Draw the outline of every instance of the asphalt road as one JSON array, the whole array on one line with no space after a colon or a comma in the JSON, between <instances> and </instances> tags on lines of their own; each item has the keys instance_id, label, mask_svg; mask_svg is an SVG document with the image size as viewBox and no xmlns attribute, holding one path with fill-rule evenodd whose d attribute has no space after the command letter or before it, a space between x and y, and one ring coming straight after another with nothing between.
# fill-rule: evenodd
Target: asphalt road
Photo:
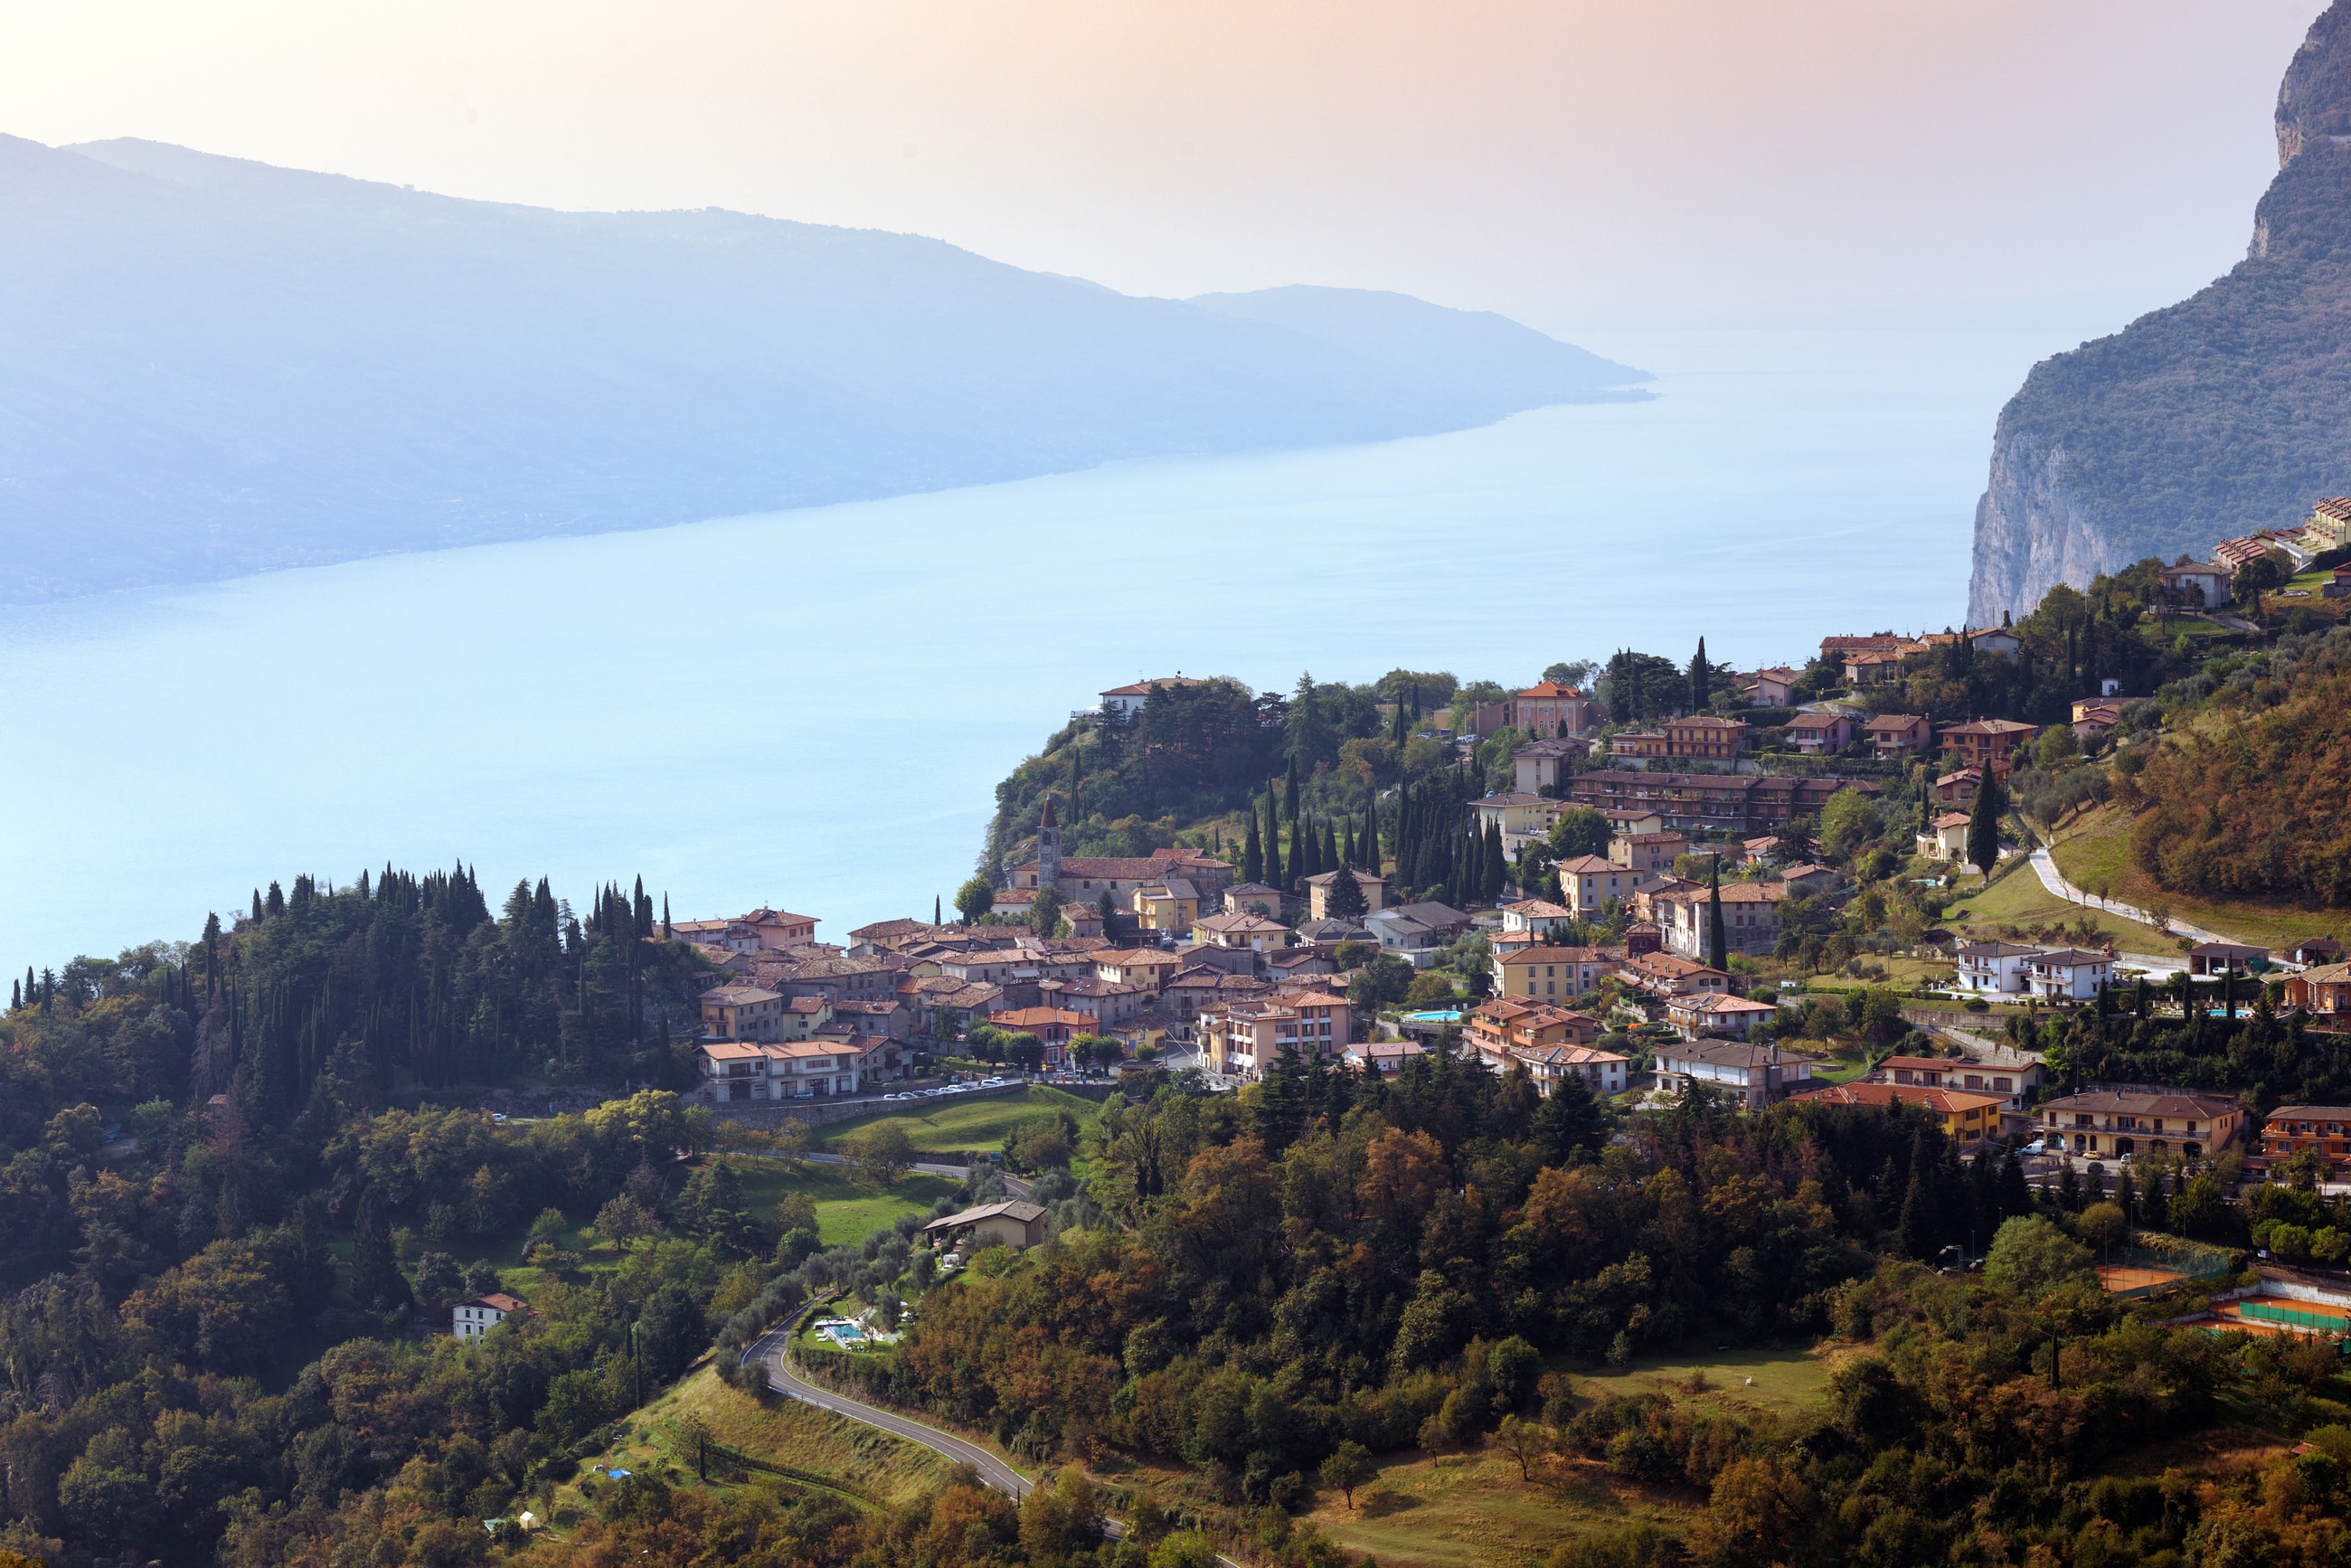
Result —
<instances>
[{"instance_id":1,"label":"asphalt road","mask_svg":"<svg viewBox=\"0 0 2351 1568\"><path fill-rule=\"evenodd\" d=\"M771 1388L809 1404L864 1423L942 1454L956 1463L970 1465L987 1484L1007 1492L1017 1500L1026 1496L1033 1483L996 1455L953 1435L809 1383L789 1369L783 1352L790 1332L789 1327L770 1331L745 1351L745 1358L763 1361Z\"/></svg>"},{"instance_id":2,"label":"asphalt road","mask_svg":"<svg viewBox=\"0 0 2351 1568\"><path fill-rule=\"evenodd\" d=\"M994 1454L949 1433L807 1382L789 1368L785 1352L791 1332L789 1326L769 1331L743 1352L744 1361L758 1360L765 1364L770 1388L818 1407L876 1427L973 1468L986 1484L1004 1491L1017 1501L1026 1497L1035 1484ZM1122 1521L1105 1518L1102 1521L1105 1535L1113 1541L1123 1537L1125 1528ZM1247 1568L1231 1558L1219 1554L1217 1561L1226 1568Z\"/></svg>"}]
</instances>

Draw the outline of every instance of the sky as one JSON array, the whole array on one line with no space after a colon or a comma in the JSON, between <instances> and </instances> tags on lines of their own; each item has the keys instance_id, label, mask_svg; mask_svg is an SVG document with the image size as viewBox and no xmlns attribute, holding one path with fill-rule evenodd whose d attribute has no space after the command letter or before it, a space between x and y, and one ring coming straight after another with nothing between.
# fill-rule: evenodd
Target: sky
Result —
<instances>
[{"instance_id":1,"label":"sky","mask_svg":"<svg viewBox=\"0 0 2351 1568\"><path fill-rule=\"evenodd\" d=\"M1398 289L1455 306L1499 309L1562 336L1679 328L2116 325L2196 288L2242 256L2253 203L2276 166L2270 120L2279 78L2320 0L0 0L0 131L52 144L129 135L465 195L580 209L704 207L932 235L1015 264L1161 296L1304 282Z\"/></svg>"}]
</instances>

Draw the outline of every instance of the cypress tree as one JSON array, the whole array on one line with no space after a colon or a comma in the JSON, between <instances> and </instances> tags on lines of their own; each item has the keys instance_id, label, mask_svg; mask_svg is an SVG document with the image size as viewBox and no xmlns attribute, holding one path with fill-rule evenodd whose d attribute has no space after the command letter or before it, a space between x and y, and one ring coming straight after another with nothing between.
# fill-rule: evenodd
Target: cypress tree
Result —
<instances>
[{"instance_id":1,"label":"cypress tree","mask_svg":"<svg viewBox=\"0 0 2351 1568\"><path fill-rule=\"evenodd\" d=\"M1254 883L1264 880L1264 862L1256 811L1253 807L1248 814L1248 826L1242 852L1241 878L1244 883Z\"/></svg>"},{"instance_id":2,"label":"cypress tree","mask_svg":"<svg viewBox=\"0 0 2351 1568\"><path fill-rule=\"evenodd\" d=\"M1287 891L1289 883L1283 862L1278 808L1275 794L1270 789L1265 801L1265 869L1267 884L1280 890Z\"/></svg>"},{"instance_id":3,"label":"cypress tree","mask_svg":"<svg viewBox=\"0 0 2351 1568\"><path fill-rule=\"evenodd\" d=\"M2032 1209L2032 1195L2018 1154L2011 1148L2001 1164L1997 1190L1999 1213L2002 1218L2026 1215Z\"/></svg>"},{"instance_id":4,"label":"cypress tree","mask_svg":"<svg viewBox=\"0 0 2351 1568\"><path fill-rule=\"evenodd\" d=\"M1931 1255L1935 1239L1931 1214L1931 1196L1927 1187L1927 1160L1914 1156L1908 1183L1897 1222L1897 1235L1902 1250L1911 1259L1925 1260Z\"/></svg>"},{"instance_id":5,"label":"cypress tree","mask_svg":"<svg viewBox=\"0 0 2351 1568\"><path fill-rule=\"evenodd\" d=\"M1321 871L1327 873L1340 869L1346 862L1342 856L1335 826L1327 820L1321 829Z\"/></svg>"},{"instance_id":6,"label":"cypress tree","mask_svg":"<svg viewBox=\"0 0 2351 1568\"><path fill-rule=\"evenodd\" d=\"M669 904L665 892L663 901L662 929L664 939L671 939L674 936Z\"/></svg>"},{"instance_id":7,"label":"cypress tree","mask_svg":"<svg viewBox=\"0 0 2351 1568\"><path fill-rule=\"evenodd\" d=\"M2001 787L1988 765L1983 770L1977 791L1966 839L1968 860L1977 867L1988 883L1999 857L1999 818L2004 808Z\"/></svg>"},{"instance_id":8,"label":"cypress tree","mask_svg":"<svg viewBox=\"0 0 2351 1568\"><path fill-rule=\"evenodd\" d=\"M1701 635L1689 667L1689 711L1693 714L1703 713L1710 704L1712 678L1704 640Z\"/></svg>"},{"instance_id":9,"label":"cypress tree","mask_svg":"<svg viewBox=\"0 0 2351 1568\"><path fill-rule=\"evenodd\" d=\"M1707 943L1707 963L1711 967L1727 970L1727 942L1719 884L1719 856L1714 859L1710 878L1708 915Z\"/></svg>"},{"instance_id":10,"label":"cypress tree","mask_svg":"<svg viewBox=\"0 0 2351 1568\"><path fill-rule=\"evenodd\" d=\"M371 1184L361 1192L356 1217L352 1255L352 1296L364 1306L381 1310L405 1303L409 1294L395 1258L389 1216L375 1186Z\"/></svg>"},{"instance_id":11,"label":"cypress tree","mask_svg":"<svg viewBox=\"0 0 2351 1568\"><path fill-rule=\"evenodd\" d=\"M1293 832L1291 857L1293 867L1296 861L1296 842L1294 835L1300 825L1300 777L1297 756L1293 753L1289 759L1286 773L1284 813Z\"/></svg>"},{"instance_id":12,"label":"cypress tree","mask_svg":"<svg viewBox=\"0 0 2351 1568\"><path fill-rule=\"evenodd\" d=\"M19 984L12 979L12 990L11 1011L16 1010L23 1007L22 995Z\"/></svg>"}]
</instances>

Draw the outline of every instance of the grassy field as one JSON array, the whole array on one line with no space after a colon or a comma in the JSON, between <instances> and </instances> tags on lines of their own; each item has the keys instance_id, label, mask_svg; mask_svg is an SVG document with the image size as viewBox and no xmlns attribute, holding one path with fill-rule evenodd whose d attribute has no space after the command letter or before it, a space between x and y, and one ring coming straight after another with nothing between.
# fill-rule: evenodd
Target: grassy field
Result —
<instances>
[{"instance_id":1,"label":"grassy field","mask_svg":"<svg viewBox=\"0 0 2351 1568\"><path fill-rule=\"evenodd\" d=\"M2351 927L2343 911L2306 910L2289 904L2247 900L2211 900L2167 892L2129 863L2127 850L2128 815L2110 806L2087 815L2053 846L2053 856L2067 879L2095 893L2103 880L2113 896L2143 907L2168 903L2173 916L2236 939L2276 947Z\"/></svg>"},{"instance_id":2,"label":"grassy field","mask_svg":"<svg viewBox=\"0 0 2351 1568\"><path fill-rule=\"evenodd\" d=\"M879 1190L845 1166L806 1165L794 1171L769 1160L739 1161L746 1204L755 1212L770 1208L790 1192L804 1193L815 1201L820 1239L828 1246L858 1239L889 1226L901 1212L927 1211L939 1197L953 1197L960 1187L949 1178L916 1174L903 1178L894 1189Z\"/></svg>"},{"instance_id":3,"label":"grassy field","mask_svg":"<svg viewBox=\"0 0 2351 1568\"><path fill-rule=\"evenodd\" d=\"M1371 1553L1381 1563L1426 1568L1492 1568L1541 1563L1566 1538L1643 1520L1677 1531L1686 1530L1706 1500L1687 1489L1645 1486L1618 1479L1597 1462L1573 1458L1531 1482L1508 1456L1489 1447L1466 1455L1412 1456L1384 1466L1373 1488L1357 1492L1355 1510L1327 1488L1311 1521L1350 1551ZM1820 1396L1838 1354L1784 1350L1726 1351L1711 1356L1638 1364L1624 1375L1576 1378L1577 1392L1585 1396L1656 1393L1765 1422L1794 1414ZM1706 1375L1702 1389L1691 1381L1697 1371Z\"/></svg>"},{"instance_id":4,"label":"grassy field","mask_svg":"<svg viewBox=\"0 0 2351 1568\"><path fill-rule=\"evenodd\" d=\"M592 1511L589 1494L602 1482L597 1469L620 1468L682 1485L695 1480L696 1427L707 1432L711 1440L756 1458L843 1481L849 1487L890 1506L916 1500L945 1479L949 1467L934 1452L794 1400L776 1398L763 1403L721 1383L707 1365L690 1374L625 1422L621 1436L601 1454L583 1464L580 1477L556 1490L548 1516L559 1530ZM797 1483L752 1472L729 1480L714 1472L711 1487L723 1492L742 1486L773 1486L797 1490Z\"/></svg>"},{"instance_id":5,"label":"grassy field","mask_svg":"<svg viewBox=\"0 0 2351 1568\"><path fill-rule=\"evenodd\" d=\"M955 1196L960 1185L951 1179L916 1174L904 1177L894 1188L880 1190L846 1167L808 1165L793 1170L766 1159L733 1156L747 1208L765 1218L789 1192L805 1192L815 1203L820 1240L827 1246L856 1241L892 1224L904 1212L927 1212L937 1199ZM624 1255L591 1236L584 1221L569 1226L559 1242L564 1275L595 1274L617 1269ZM502 1287L528 1299L549 1271L521 1261L526 1238L519 1232L468 1255L484 1257L498 1270ZM348 1238L339 1239L348 1260Z\"/></svg>"},{"instance_id":6,"label":"grassy field","mask_svg":"<svg viewBox=\"0 0 2351 1568\"><path fill-rule=\"evenodd\" d=\"M981 1150L998 1147L1011 1130L1062 1109L1070 1111L1082 1126L1090 1126L1099 1114L1099 1106L1090 1101L1045 1085L1030 1085L1019 1093L960 1096L914 1102L900 1109L831 1124L815 1130L811 1141L820 1148L835 1148L861 1130L884 1119L904 1124L916 1150L928 1152Z\"/></svg>"},{"instance_id":7,"label":"grassy field","mask_svg":"<svg viewBox=\"0 0 2351 1568\"><path fill-rule=\"evenodd\" d=\"M2070 927L2085 917L2125 951L2167 954L2177 950L2177 938L2136 921L2073 904L2048 891L2030 865L2020 863L1995 881L1988 891L1977 893L1972 875L1961 883L1962 900L1946 912L1944 924L1978 940L1994 938L2004 925L2026 928L2043 924L2062 924ZM2064 869L2062 850L2058 861Z\"/></svg>"},{"instance_id":8,"label":"grassy field","mask_svg":"<svg viewBox=\"0 0 2351 1568\"><path fill-rule=\"evenodd\" d=\"M1477 1453L1416 1458L1383 1466L1373 1488L1356 1492L1357 1508L1349 1511L1340 1494L1327 1490L1307 1521L1350 1552L1371 1554L1384 1568L1490 1568L1540 1564L1567 1538L1644 1520L1677 1531L1686 1529L1705 1500L1697 1493L1678 1489L1647 1488L1620 1480L1596 1463L1578 1462L1565 1466L1548 1479L1529 1482L1508 1457L1489 1448Z\"/></svg>"},{"instance_id":9,"label":"grassy field","mask_svg":"<svg viewBox=\"0 0 2351 1568\"><path fill-rule=\"evenodd\" d=\"M1738 1348L1682 1359L1639 1362L1625 1373L1575 1377L1576 1392L1587 1397L1658 1393L1761 1419L1786 1416L1821 1396L1842 1352L1834 1350L1760 1349ZM1703 1375L1703 1387L1693 1385L1694 1375Z\"/></svg>"}]
</instances>

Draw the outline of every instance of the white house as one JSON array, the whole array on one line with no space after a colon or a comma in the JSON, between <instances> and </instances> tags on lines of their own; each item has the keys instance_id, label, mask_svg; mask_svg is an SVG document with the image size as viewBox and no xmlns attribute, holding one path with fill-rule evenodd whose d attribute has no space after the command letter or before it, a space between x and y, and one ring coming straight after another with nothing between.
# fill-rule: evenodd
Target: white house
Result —
<instances>
[{"instance_id":1,"label":"white house","mask_svg":"<svg viewBox=\"0 0 2351 1568\"><path fill-rule=\"evenodd\" d=\"M1435 960L1436 951L1443 943L1437 927L1419 921L1397 908L1386 908L1369 916L1364 923L1383 950L1405 959L1416 968L1424 967Z\"/></svg>"},{"instance_id":2,"label":"white house","mask_svg":"<svg viewBox=\"0 0 2351 1568\"><path fill-rule=\"evenodd\" d=\"M1202 685L1201 680L1178 675L1142 681L1104 690L1099 694L1101 713L1117 719L1127 719L1138 714L1155 688L1178 688Z\"/></svg>"},{"instance_id":3,"label":"white house","mask_svg":"<svg viewBox=\"0 0 2351 1568\"><path fill-rule=\"evenodd\" d=\"M510 1315L528 1312L528 1304L517 1297L502 1292L492 1292L478 1298L458 1303L453 1308L453 1334L462 1341L480 1337Z\"/></svg>"},{"instance_id":4,"label":"white house","mask_svg":"<svg viewBox=\"0 0 2351 1568\"><path fill-rule=\"evenodd\" d=\"M2042 950L2027 946L1989 941L1962 946L1957 951L1957 988L1973 993L2023 994L2029 989L2030 963Z\"/></svg>"},{"instance_id":5,"label":"white house","mask_svg":"<svg viewBox=\"0 0 2351 1568\"><path fill-rule=\"evenodd\" d=\"M1670 1084L1682 1090L1698 1083L1729 1093L1750 1109L1760 1109L1809 1085L1811 1061L1803 1056L1782 1058L1778 1044L1752 1044L1739 1040L1711 1039L1662 1043L1656 1049L1656 1071L1661 1088Z\"/></svg>"},{"instance_id":6,"label":"white house","mask_svg":"<svg viewBox=\"0 0 2351 1568\"><path fill-rule=\"evenodd\" d=\"M1539 899L1529 899L1505 905L1502 909L1504 932L1546 935L1555 926L1571 923L1574 920L1573 912L1566 907Z\"/></svg>"},{"instance_id":7,"label":"white house","mask_svg":"<svg viewBox=\"0 0 2351 1568\"><path fill-rule=\"evenodd\" d=\"M2114 961L2113 955L2067 948L2036 954L2030 963L2030 983L2032 993L2044 1000L2091 1000L2110 979Z\"/></svg>"},{"instance_id":8,"label":"white house","mask_svg":"<svg viewBox=\"0 0 2351 1568\"><path fill-rule=\"evenodd\" d=\"M1630 1062L1626 1056L1589 1046L1562 1044L1509 1047L1507 1055L1526 1067L1540 1094L1548 1096L1558 1083L1572 1075L1581 1075L1594 1096L1620 1094L1625 1090Z\"/></svg>"},{"instance_id":9,"label":"white house","mask_svg":"<svg viewBox=\"0 0 2351 1568\"><path fill-rule=\"evenodd\" d=\"M836 1038L780 1042L707 1041L699 1048L701 1082L695 1096L706 1103L794 1099L852 1094L859 1089L861 1053L852 1039Z\"/></svg>"},{"instance_id":10,"label":"white house","mask_svg":"<svg viewBox=\"0 0 2351 1568\"><path fill-rule=\"evenodd\" d=\"M2230 603L2233 573L2231 568L2220 563L2192 562L2164 568L2159 576L2164 588L2203 608L2220 608Z\"/></svg>"},{"instance_id":11,"label":"white house","mask_svg":"<svg viewBox=\"0 0 2351 1568\"><path fill-rule=\"evenodd\" d=\"M1917 852L1927 860L1958 864L1965 861L1967 833L1971 819L1968 812L1952 811L1940 814L1934 819L1929 832L1917 835Z\"/></svg>"}]
</instances>

